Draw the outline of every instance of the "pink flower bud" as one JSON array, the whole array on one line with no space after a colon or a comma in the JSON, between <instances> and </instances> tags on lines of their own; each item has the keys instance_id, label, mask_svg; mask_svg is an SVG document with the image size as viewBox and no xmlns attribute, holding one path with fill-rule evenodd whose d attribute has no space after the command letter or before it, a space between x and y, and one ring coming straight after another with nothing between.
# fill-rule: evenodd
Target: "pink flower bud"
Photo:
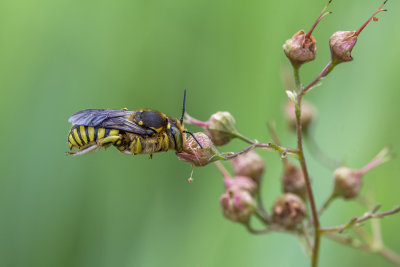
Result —
<instances>
[{"instance_id":1,"label":"pink flower bud","mask_svg":"<svg viewBox=\"0 0 400 267\"><path fill-rule=\"evenodd\" d=\"M283 49L286 55L291 62L293 66L299 66L304 63L314 60L316 55L316 41L314 37L310 37L310 35L305 33L303 30L298 31L293 37L287 40L283 46Z\"/></svg>"},{"instance_id":2,"label":"pink flower bud","mask_svg":"<svg viewBox=\"0 0 400 267\"><path fill-rule=\"evenodd\" d=\"M203 166L218 159L219 154L217 150L213 144L211 140L206 134L200 132L194 134L197 140L199 141L203 148L201 148L195 139L190 135L184 144L182 152L176 154L180 160L186 161L191 163L196 166Z\"/></svg>"},{"instance_id":3,"label":"pink flower bud","mask_svg":"<svg viewBox=\"0 0 400 267\"><path fill-rule=\"evenodd\" d=\"M283 191L286 193L292 193L297 195L303 199L305 199L306 195L306 188L305 181L302 170L295 165L291 163L288 160L284 165L284 171L282 177L282 181Z\"/></svg>"},{"instance_id":4,"label":"pink flower bud","mask_svg":"<svg viewBox=\"0 0 400 267\"><path fill-rule=\"evenodd\" d=\"M306 210L305 206L303 202L299 197L295 195L290 193L286 193L286 194L279 196L276 200L273 207L273 214L272 216L273 222L287 229L292 229L296 227L305 218Z\"/></svg>"},{"instance_id":5,"label":"pink flower bud","mask_svg":"<svg viewBox=\"0 0 400 267\"><path fill-rule=\"evenodd\" d=\"M224 177L224 184L227 191L246 191L253 195L256 193L257 189L257 185L250 177L242 176L236 176L232 178L228 177Z\"/></svg>"},{"instance_id":6,"label":"pink flower bud","mask_svg":"<svg viewBox=\"0 0 400 267\"><path fill-rule=\"evenodd\" d=\"M303 101L302 105L301 116L301 121L302 131L306 134L308 130L313 121L315 121L316 117L316 112L317 114L315 107L310 103L306 101ZM289 127L294 131L296 131L296 120L295 107L292 101L288 101L285 106L285 115L288 122Z\"/></svg>"},{"instance_id":7,"label":"pink flower bud","mask_svg":"<svg viewBox=\"0 0 400 267\"><path fill-rule=\"evenodd\" d=\"M355 31L338 31L333 34L330 38L329 43L331 52L332 62L336 63L336 64L344 62L352 61L353 59L351 55L352 50L355 45L357 41L358 36Z\"/></svg>"},{"instance_id":8,"label":"pink flower bud","mask_svg":"<svg viewBox=\"0 0 400 267\"><path fill-rule=\"evenodd\" d=\"M244 176L251 177L255 182L259 183L262 177L265 168L265 164L264 161L259 154L253 151L249 151L248 153L240 155L231 160L231 164L236 176Z\"/></svg>"},{"instance_id":9,"label":"pink flower bud","mask_svg":"<svg viewBox=\"0 0 400 267\"><path fill-rule=\"evenodd\" d=\"M330 38L329 44L330 44L331 55L332 59L332 63L336 65L337 64L344 62L352 61L353 59L351 55L352 50L356 43L359 35L363 30L367 26L371 20L377 20L374 16L381 12L386 10L381 8L386 4L386 0L361 27L356 31L339 31L334 33Z\"/></svg>"},{"instance_id":10,"label":"pink flower bud","mask_svg":"<svg viewBox=\"0 0 400 267\"><path fill-rule=\"evenodd\" d=\"M205 129L206 133L211 139L214 144L218 146L224 145L230 142L230 140L234 137L233 134L237 132L235 121L234 117L228 112L218 112L213 114L207 122L207 125Z\"/></svg>"},{"instance_id":11,"label":"pink flower bud","mask_svg":"<svg viewBox=\"0 0 400 267\"><path fill-rule=\"evenodd\" d=\"M334 185L333 196L338 196L342 197L346 199L351 199L355 197L359 194L362 184L362 180L365 173L378 166L386 162L391 159L393 155L390 152L389 148L386 147L379 152L373 159L360 170L356 170L345 167L341 167L336 169L334 173Z\"/></svg>"},{"instance_id":12,"label":"pink flower bud","mask_svg":"<svg viewBox=\"0 0 400 267\"><path fill-rule=\"evenodd\" d=\"M255 210L256 204L250 193L246 191L237 190L235 191L230 190L223 194L220 198L220 202L221 208L225 217L230 220L236 222L244 223L248 222L251 216Z\"/></svg>"}]
</instances>

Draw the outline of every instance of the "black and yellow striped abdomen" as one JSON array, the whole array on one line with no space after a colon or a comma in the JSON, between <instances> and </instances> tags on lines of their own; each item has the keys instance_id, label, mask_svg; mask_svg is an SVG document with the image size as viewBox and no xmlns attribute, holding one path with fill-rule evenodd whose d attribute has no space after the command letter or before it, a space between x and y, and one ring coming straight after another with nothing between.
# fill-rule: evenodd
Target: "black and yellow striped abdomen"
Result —
<instances>
[{"instance_id":1,"label":"black and yellow striped abdomen","mask_svg":"<svg viewBox=\"0 0 400 267\"><path fill-rule=\"evenodd\" d=\"M102 146L112 144L118 145L122 142L119 138L119 130L115 129L109 129L105 128L95 127L80 125L73 125L70 131L68 136L68 140L69 148L71 149L75 148L80 149L88 147L89 145L96 144ZM114 138L106 138L108 137L116 137ZM101 142L105 140L107 142Z\"/></svg>"}]
</instances>

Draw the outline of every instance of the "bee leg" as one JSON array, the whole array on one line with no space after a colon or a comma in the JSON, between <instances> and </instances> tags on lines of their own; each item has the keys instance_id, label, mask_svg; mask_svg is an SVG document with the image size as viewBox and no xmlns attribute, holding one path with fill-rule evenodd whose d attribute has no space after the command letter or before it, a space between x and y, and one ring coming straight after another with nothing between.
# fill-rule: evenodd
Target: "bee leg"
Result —
<instances>
[{"instance_id":1,"label":"bee leg","mask_svg":"<svg viewBox=\"0 0 400 267\"><path fill-rule=\"evenodd\" d=\"M112 144L118 141L121 138L118 134L118 136L113 135L115 136L108 136L105 138L101 139L98 143L99 146L103 147L107 147Z\"/></svg>"},{"instance_id":2,"label":"bee leg","mask_svg":"<svg viewBox=\"0 0 400 267\"><path fill-rule=\"evenodd\" d=\"M150 159L152 159L152 154L148 155L150 156Z\"/></svg>"},{"instance_id":3,"label":"bee leg","mask_svg":"<svg viewBox=\"0 0 400 267\"><path fill-rule=\"evenodd\" d=\"M100 147L97 145L93 145L91 146L90 146L82 150L75 152L66 152L70 155L81 155L91 153L98 151Z\"/></svg>"}]
</instances>

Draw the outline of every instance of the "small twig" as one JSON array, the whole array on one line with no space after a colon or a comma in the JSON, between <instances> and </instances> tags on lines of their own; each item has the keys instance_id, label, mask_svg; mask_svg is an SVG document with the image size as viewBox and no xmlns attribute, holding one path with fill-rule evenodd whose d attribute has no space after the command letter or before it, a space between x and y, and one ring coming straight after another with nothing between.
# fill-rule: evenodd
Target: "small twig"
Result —
<instances>
[{"instance_id":1,"label":"small twig","mask_svg":"<svg viewBox=\"0 0 400 267\"><path fill-rule=\"evenodd\" d=\"M321 227L320 232L325 233L339 232L340 233L349 228L350 228L355 225L365 221L372 218L380 218L394 214L398 212L400 212L400 206L388 211L379 213L375 212L381 207L377 204L371 211L366 213L364 216L360 217L355 217L351 219L348 223L340 226L322 228Z\"/></svg>"}]
</instances>

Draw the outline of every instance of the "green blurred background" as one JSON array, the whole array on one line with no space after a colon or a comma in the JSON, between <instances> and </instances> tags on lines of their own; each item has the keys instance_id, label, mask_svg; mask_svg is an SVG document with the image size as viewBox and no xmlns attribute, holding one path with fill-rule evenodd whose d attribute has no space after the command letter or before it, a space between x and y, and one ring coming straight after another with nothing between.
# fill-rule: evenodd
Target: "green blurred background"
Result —
<instances>
[{"instance_id":1,"label":"green blurred background","mask_svg":"<svg viewBox=\"0 0 400 267\"><path fill-rule=\"evenodd\" d=\"M0 267L87 266L308 266L309 262L295 237L277 233L264 236L251 236L242 226L225 220L219 208L219 197L223 192L221 177L214 165L194 169L194 184L187 183L192 166L178 160L173 152L155 155L151 161L147 156L134 157L121 154L114 148L81 157L66 156L67 147L68 117L79 110L89 108L152 108L179 118L184 87L188 90L187 111L196 118L206 120L215 111L228 110L236 117L238 128L245 134L258 140L269 141L265 122L275 120L282 140L289 146L295 146L295 136L288 131L281 108L286 100L281 80L281 71L288 63L281 49L282 43L300 29L308 30L326 2L317 0L257 1L207 1L161 0L131 1L2 0L0 4L1 159L0 166ZM354 62L340 66L306 97L317 106L319 115L313 132L319 143L332 157L345 160L348 166L356 168L363 166L385 145L392 145L396 154L400 152L399 129L400 99L399 48L400 2L388 1L389 13L379 14L379 23L371 23L361 35L353 52ZM334 13L323 20L314 34L318 43L318 56L316 61L303 67L301 72L304 83L310 81L322 68L329 58L328 38L334 31L357 29L382 2L369 0L336 1L329 7ZM385 211L399 204L399 157L389 163L370 172L365 179L364 192L374 190L375 200ZM321 266L385 266L393 266L378 255L368 254L323 239L320 261ZM268 165L263 192L268 207L279 194L281 165L278 155L268 152L261 152ZM364 212L364 208L357 203L337 201L322 218L322 225L336 225ZM321 203L330 190L331 172L308 156L317 202ZM383 238L389 247L400 252L399 215L382 220ZM237 151L246 145L238 141L234 141L221 151ZM200 130L194 126L187 126L192 131Z\"/></svg>"}]
</instances>

